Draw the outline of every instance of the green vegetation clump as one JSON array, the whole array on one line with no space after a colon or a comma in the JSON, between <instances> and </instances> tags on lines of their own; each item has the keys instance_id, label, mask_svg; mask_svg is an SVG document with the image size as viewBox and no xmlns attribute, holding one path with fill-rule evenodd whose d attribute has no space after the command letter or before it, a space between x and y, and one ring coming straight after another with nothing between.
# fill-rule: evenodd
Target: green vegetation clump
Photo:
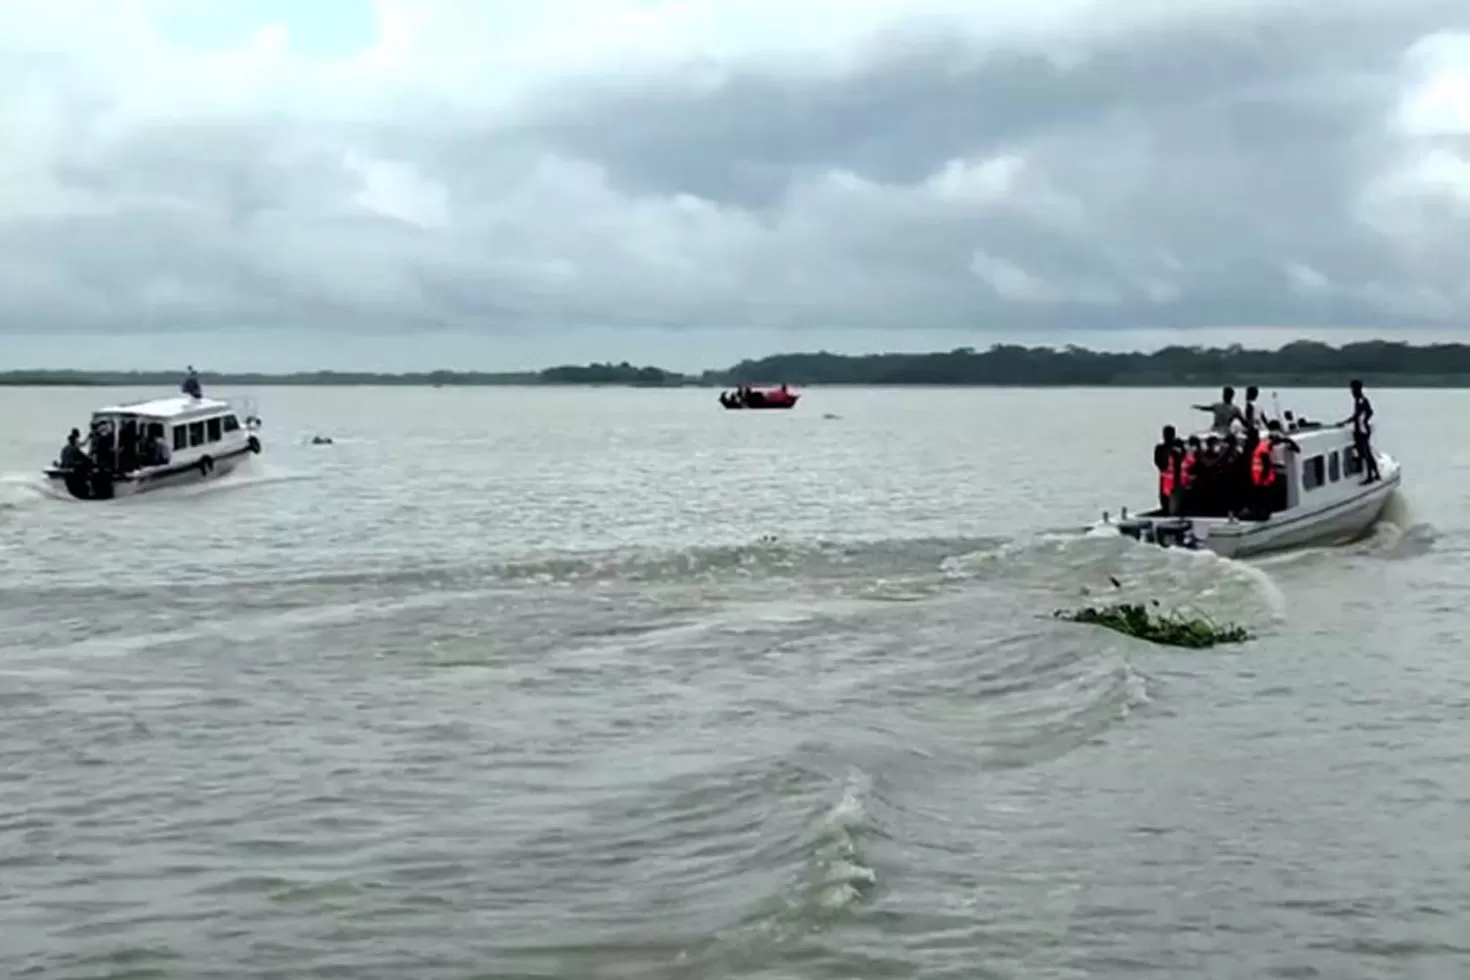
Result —
<instances>
[{"instance_id":1,"label":"green vegetation clump","mask_svg":"<svg viewBox=\"0 0 1470 980\"><path fill-rule=\"evenodd\" d=\"M1122 603L1099 607L1088 607L1077 610L1058 610L1054 616L1071 622L1101 626L1135 638L1162 645L1193 649L1209 648L1221 643L1243 643L1255 638L1247 629L1236 625L1221 626L1201 613L1192 617L1176 612L1153 611L1139 603Z\"/></svg>"}]
</instances>

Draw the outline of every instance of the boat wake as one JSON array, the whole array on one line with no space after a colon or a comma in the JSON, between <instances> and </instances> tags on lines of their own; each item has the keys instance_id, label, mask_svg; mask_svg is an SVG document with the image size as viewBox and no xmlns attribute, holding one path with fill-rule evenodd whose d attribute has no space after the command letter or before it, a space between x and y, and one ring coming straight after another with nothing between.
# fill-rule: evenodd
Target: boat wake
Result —
<instances>
[{"instance_id":1,"label":"boat wake","mask_svg":"<svg viewBox=\"0 0 1470 980\"><path fill-rule=\"evenodd\" d=\"M145 494L139 494L107 502L113 506L140 506L208 496L219 493L281 483L302 481L315 478L312 474L296 472L257 460L253 460L232 472L208 481L174 487L163 487ZM77 500L63 490L55 488L40 474L14 473L0 475L0 513L53 503L76 504Z\"/></svg>"},{"instance_id":2,"label":"boat wake","mask_svg":"<svg viewBox=\"0 0 1470 980\"><path fill-rule=\"evenodd\" d=\"M1048 613L1090 591L1114 590L1206 605L1232 619L1273 617L1280 601L1269 576L1242 562L1145 546L1120 537L1045 536L1018 539L967 538L752 544L527 558L409 569L396 562L350 573L220 568L171 580L168 621L160 623L138 576L100 587L95 579L0 587L0 627L26 656L7 661L7 683L24 699L104 674L148 684L150 701L181 712L207 705L209 726L255 726L298 717L303 699L322 705L324 735L307 741L301 765L323 770L353 759L331 797L308 779L264 786L277 815L250 810L237 831L258 840L289 835L280 813L306 812L384 884L372 899L386 906L493 881L506 897L500 917L505 973L655 977L769 976L772 963L804 961L807 975L860 975L862 928L895 895L932 892L935 879L984 874L965 862L1034 869L1010 849L1039 818L1037 785L1089 764L1168 694L1149 649L1124 636L1050 620ZM359 703L414 704L416 718L385 715L390 738L362 737ZM222 785L243 786L260 763L247 755L212 761ZM354 794L390 766L405 782L368 809ZM281 889L309 888L335 857L293 875L283 871ZM234 863L220 870L219 889L250 887ZM86 631L56 630L86 599ZM221 584L234 599L230 617L218 615ZM973 928L974 912L955 911L956 928ZM464 794L464 785L493 785L497 792Z\"/></svg>"},{"instance_id":3,"label":"boat wake","mask_svg":"<svg viewBox=\"0 0 1470 980\"><path fill-rule=\"evenodd\" d=\"M165 488L123 499L128 503L158 503L211 496L216 494L277 484L310 480L315 475L290 470L261 460L257 458L229 473L211 480L175 487Z\"/></svg>"},{"instance_id":4,"label":"boat wake","mask_svg":"<svg viewBox=\"0 0 1470 980\"><path fill-rule=\"evenodd\" d=\"M46 480L38 474L13 473L15 474L0 474L0 512L18 509L43 502L49 499L61 499L52 494Z\"/></svg>"}]
</instances>

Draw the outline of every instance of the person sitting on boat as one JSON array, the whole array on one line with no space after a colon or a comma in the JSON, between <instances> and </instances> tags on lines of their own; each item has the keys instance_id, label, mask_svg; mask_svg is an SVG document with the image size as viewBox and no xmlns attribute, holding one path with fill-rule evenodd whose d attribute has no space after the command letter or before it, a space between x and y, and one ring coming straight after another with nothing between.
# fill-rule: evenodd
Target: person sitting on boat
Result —
<instances>
[{"instance_id":1,"label":"person sitting on boat","mask_svg":"<svg viewBox=\"0 0 1470 980\"><path fill-rule=\"evenodd\" d=\"M1361 483L1366 484L1377 481L1380 477L1377 463L1370 444L1372 429L1373 408L1371 402L1363 392L1363 386L1360 380L1355 379L1350 382L1350 389L1353 400L1353 413L1339 425L1351 424L1353 428L1354 451L1365 467L1365 477Z\"/></svg>"},{"instance_id":2,"label":"person sitting on boat","mask_svg":"<svg viewBox=\"0 0 1470 980\"><path fill-rule=\"evenodd\" d=\"M1194 409L1212 413L1213 419L1211 428L1222 435L1231 431L1231 424L1238 419L1244 426L1246 420L1239 407L1234 404L1235 388L1226 385L1222 390L1220 401L1209 405L1196 404L1192 406Z\"/></svg>"},{"instance_id":3,"label":"person sitting on boat","mask_svg":"<svg viewBox=\"0 0 1470 980\"><path fill-rule=\"evenodd\" d=\"M169 460L171 455L170 448L164 436L164 427L158 423L154 423L149 428L140 448L140 460L143 466L165 465Z\"/></svg>"},{"instance_id":4,"label":"person sitting on boat","mask_svg":"<svg viewBox=\"0 0 1470 980\"><path fill-rule=\"evenodd\" d=\"M1182 465L1184 454L1184 447L1172 425L1164 425L1161 431L1161 440L1154 448L1154 464L1158 473L1159 485L1159 507L1162 515L1178 515L1182 488Z\"/></svg>"},{"instance_id":5,"label":"person sitting on boat","mask_svg":"<svg viewBox=\"0 0 1470 980\"><path fill-rule=\"evenodd\" d=\"M202 388L198 377L194 368L191 364L187 369L187 375L181 386L183 393L194 399L202 398Z\"/></svg>"},{"instance_id":6,"label":"person sitting on boat","mask_svg":"<svg viewBox=\"0 0 1470 980\"><path fill-rule=\"evenodd\" d=\"M80 431L76 428L72 428L68 436L67 440L60 453L58 463L59 467L72 470L83 470L90 469L91 463L80 443Z\"/></svg>"}]
</instances>

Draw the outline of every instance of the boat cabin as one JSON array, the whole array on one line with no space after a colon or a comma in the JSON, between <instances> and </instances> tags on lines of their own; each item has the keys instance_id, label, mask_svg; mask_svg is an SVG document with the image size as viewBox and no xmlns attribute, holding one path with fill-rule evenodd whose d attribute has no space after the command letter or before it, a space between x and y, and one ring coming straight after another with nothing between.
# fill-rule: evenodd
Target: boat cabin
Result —
<instances>
[{"instance_id":1,"label":"boat cabin","mask_svg":"<svg viewBox=\"0 0 1470 980\"><path fill-rule=\"evenodd\" d=\"M1286 509L1309 507L1314 509L1330 506L1360 493L1365 467L1357 451L1351 425L1335 425L1295 430L1284 433L1300 447L1299 453L1279 445L1273 452L1273 458L1279 463L1278 474L1286 477Z\"/></svg>"},{"instance_id":2,"label":"boat cabin","mask_svg":"<svg viewBox=\"0 0 1470 980\"><path fill-rule=\"evenodd\" d=\"M231 403L213 399L176 396L101 408L93 413L91 425L103 446L110 446L122 473L141 467L162 466L177 468L196 465L203 459L238 454L249 445L249 427Z\"/></svg>"},{"instance_id":3,"label":"boat cabin","mask_svg":"<svg viewBox=\"0 0 1470 980\"><path fill-rule=\"evenodd\" d=\"M1298 448L1283 442L1274 446L1271 455L1276 471L1276 488L1267 501L1252 500L1251 516L1261 519L1280 512L1331 507L1356 495L1360 489L1364 466L1356 451L1351 426L1313 424L1288 430L1279 430L1269 434L1291 440ZM1201 496L1212 498L1185 502L1183 517L1222 517L1236 508L1228 498L1235 495L1227 488L1222 491L1226 499L1218 499L1207 491ZM1194 435L1203 443L1218 435L1207 429ZM1269 514L1259 510L1263 503L1268 505Z\"/></svg>"}]
</instances>

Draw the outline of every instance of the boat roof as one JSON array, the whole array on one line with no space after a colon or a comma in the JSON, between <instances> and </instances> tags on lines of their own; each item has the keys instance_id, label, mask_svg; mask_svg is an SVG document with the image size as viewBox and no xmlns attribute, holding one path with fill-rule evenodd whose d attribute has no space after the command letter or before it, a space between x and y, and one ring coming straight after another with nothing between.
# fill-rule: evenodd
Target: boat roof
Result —
<instances>
[{"instance_id":1,"label":"boat roof","mask_svg":"<svg viewBox=\"0 0 1470 980\"><path fill-rule=\"evenodd\" d=\"M137 415L155 418L165 418L218 413L230 410L231 406L228 402L207 398L193 398L183 395L167 397L109 406L95 410L93 416L114 415Z\"/></svg>"},{"instance_id":2,"label":"boat roof","mask_svg":"<svg viewBox=\"0 0 1470 980\"><path fill-rule=\"evenodd\" d=\"M1351 441L1351 426L1343 423L1319 423L1313 422L1305 428L1281 428L1274 430L1273 434L1290 438L1298 442L1305 440L1315 440L1329 435L1335 440ZM1202 443L1212 438L1221 439L1222 434L1208 427L1189 434L1180 435L1182 439L1198 438ZM1232 430L1232 434L1238 439L1244 438L1248 431L1236 425ZM1261 429L1263 435L1267 430Z\"/></svg>"}]
</instances>

